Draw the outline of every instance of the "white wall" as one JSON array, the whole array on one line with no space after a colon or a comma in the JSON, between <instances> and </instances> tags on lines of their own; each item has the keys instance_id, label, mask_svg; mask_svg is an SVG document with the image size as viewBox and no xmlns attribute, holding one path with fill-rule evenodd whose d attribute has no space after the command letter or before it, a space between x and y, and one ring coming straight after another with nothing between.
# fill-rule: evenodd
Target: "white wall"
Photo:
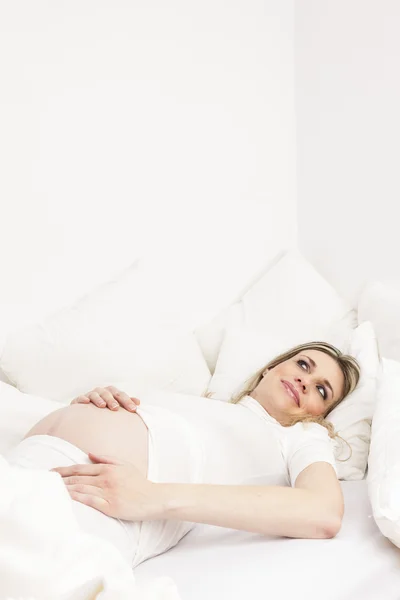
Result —
<instances>
[{"instance_id":1,"label":"white wall","mask_svg":"<svg viewBox=\"0 0 400 600\"><path fill-rule=\"evenodd\" d=\"M79 0L71 1L17 0L0 4L0 161L1 271L0 326L1 333L68 303L140 256L153 258L159 254L174 271L193 265L186 277L201 284L205 299L210 288L214 290L216 304L228 303L257 277L277 252L296 244L295 153L293 47L294 0L204 0L200 2L149 0Z\"/></svg>"},{"instance_id":2,"label":"white wall","mask_svg":"<svg viewBox=\"0 0 400 600\"><path fill-rule=\"evenodd\" d=\"M399 176L400 152L400 3L395 0L304 0L296 3L295 40L298 206L299 247L326 278L353 303L366 281L373 278L400 278L399 258L400 254L399 213L400 180Z\"/></svg>"}]
</instances>

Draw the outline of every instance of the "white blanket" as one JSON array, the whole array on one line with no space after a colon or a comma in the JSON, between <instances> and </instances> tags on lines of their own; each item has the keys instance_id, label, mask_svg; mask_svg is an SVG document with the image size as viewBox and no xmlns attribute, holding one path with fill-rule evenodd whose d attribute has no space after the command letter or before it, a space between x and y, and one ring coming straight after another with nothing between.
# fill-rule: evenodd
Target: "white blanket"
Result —
<instances>
[{"instance_id":1,"label":"white blanket","mask_svg":"<svg viewBox=\"0 0 400 600\"><path fill-rule=\"evenodd\" d=\"M119 553L109 542L81 531L72 510L72 503L61 478L58 474L41 470L12 467L0 455L0 600L7 598L28 598L38 600L151 600L179 600L178 590L171 578L161 577L138 584L132 570Z\"/></svg>"}]
</instances>

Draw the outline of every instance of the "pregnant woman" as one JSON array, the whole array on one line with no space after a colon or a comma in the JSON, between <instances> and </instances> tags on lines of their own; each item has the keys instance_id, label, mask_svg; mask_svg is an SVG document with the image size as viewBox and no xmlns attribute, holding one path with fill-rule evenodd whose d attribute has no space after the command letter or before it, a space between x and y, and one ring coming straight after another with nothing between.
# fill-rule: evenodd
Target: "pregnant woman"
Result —
<instances>
[{"instance_id":1,"label":"pregnant woman","mask_svg":"<svg viewBox=\"0 0 400 600\"><path fill-rule=\"evenodd\" d=\"M341 488L337 478L332 439L336 435L326 417L357 385L360 375L357 361L324 342L313 342L293 348L270 362L247 382L242 392L228 402L156 392L142 396L140 402L114 387L98 388L73 400L71 405L55 411L36 424L6 458L13 465L56 470L63 478L72 501L76 518L84 530L107 539L117 547L132 567L171 548L198 522L263 534L300 538L330 538L339 531L344 509Z\"/></svg>"}]
</instances>

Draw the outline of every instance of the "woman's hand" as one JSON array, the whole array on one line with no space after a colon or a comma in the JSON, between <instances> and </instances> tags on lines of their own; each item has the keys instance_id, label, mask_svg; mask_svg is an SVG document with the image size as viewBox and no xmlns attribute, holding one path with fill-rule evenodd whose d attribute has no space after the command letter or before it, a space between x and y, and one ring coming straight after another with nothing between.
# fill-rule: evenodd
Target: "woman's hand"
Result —
<instances>
[{"instance_id":1,"label":"woman's hand","mask_svg":"<svg viewBox=\"0 0 400 600\"><path fill-rule=\"evenodd\" d=\"M78 403L88 404L91 403L95 404L98 408L108 408L111 410L118 410L119 406L121 406L127 410L133 412L135 411L137 406L140 404L140 400L134 397L130 397L124 392L113 386L108 386L106 387L96 387L91 391L84 395L80 395L72 400L71 404Z\"/></svg>"},{"instance_id":2,"label":"woman's hand","mask_svg":"<svg viewBox=\"0 0 400 600\"><path fill-rule=\"evenodd\" d=\"M119 461L111 457L94 455L89 452L89 457L93 464L82 464L56 468L51 470L60 474L72 499L98 510L111 517L133 521L156 520L164 518L164 505L162 493L163 486L146 479L135 466L130 463Z\"/></svg>"}]
</instances>

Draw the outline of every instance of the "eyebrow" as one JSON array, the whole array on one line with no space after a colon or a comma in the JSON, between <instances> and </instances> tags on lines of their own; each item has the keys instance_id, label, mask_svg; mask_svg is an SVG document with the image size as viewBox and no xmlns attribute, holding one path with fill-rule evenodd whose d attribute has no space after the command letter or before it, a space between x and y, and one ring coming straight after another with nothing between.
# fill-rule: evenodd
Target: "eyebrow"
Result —
<instances>
[{"instance_id":1,"label":"eyebrow","mask_svg":"<svg viewBox=\"0 0 400 600\"><path fill-rule=\"evenodd\" d=\"M332 399L334 396L334 394L333 389L329 381L325 379L323 382L330 390L332 395ZM316 368L317 366L314 360L310 357L306 355L304 355L310 362L313 367Z\"/></svg>"}]
</instances>

